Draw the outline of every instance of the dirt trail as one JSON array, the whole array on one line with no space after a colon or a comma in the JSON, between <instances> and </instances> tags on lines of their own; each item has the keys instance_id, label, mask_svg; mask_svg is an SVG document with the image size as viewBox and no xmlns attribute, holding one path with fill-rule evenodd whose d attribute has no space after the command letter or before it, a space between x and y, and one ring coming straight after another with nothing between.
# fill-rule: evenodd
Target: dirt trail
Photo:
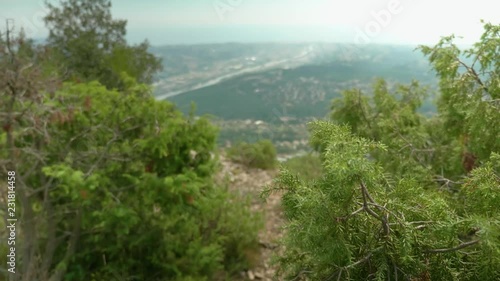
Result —
<instances>
[{"instance_id":1,"label":"dirt trail","mask_svg":"<svg viewBox=\"0 0 500 281\"><path fill-rule=\"evenodd\" d=\"M283 280L281 279L273 279L274 275L276 269L271 266L271 258L279 249L277 241L282 235L283 216L280 204L281 194L272 194L265 203L259 196L264 186L270 184L275 176L277 175L277 171L266 171L258 169L251 169L239 164L233 163L221 155L220 160L222 168L219 174L220 180L226 176L230 179L230 190L251 198L252 202L252 211L263 212L265 223L265 227L260 231L259 236L260 251L258 259L254 267L245 272L241 272L241 278L237 281L250 280Z\"/></svg>"}]
</instances>

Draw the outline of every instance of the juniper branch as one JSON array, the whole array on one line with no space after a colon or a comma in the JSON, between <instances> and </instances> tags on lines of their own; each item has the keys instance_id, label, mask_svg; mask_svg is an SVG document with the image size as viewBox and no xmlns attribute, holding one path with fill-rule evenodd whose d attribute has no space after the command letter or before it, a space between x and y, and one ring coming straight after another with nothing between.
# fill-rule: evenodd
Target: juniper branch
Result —
<instances>
[{"instance_id":1,"label":"juniper branch","mask_svg":"<svg viewBox=\"0 0 500 281\"><path fill-rule=\"evenodd\" d=\"M479 240L471 240L473 241L465 242L455 247L451 248L433 249L427 250L424 252L429 253L446 253L455 251L471 246L479 243L481 241Z\"/></svg>"}]
</instances>

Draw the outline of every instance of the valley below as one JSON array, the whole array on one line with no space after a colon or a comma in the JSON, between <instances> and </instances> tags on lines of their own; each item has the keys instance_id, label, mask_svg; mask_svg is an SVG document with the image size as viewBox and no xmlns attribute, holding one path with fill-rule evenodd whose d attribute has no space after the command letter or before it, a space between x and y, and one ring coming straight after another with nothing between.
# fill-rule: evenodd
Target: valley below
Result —
<instances>
[{"instance_id":1,"label":"valley below","mask_svg":"<svg viewBox=\"0 0 500 281\"><path fill-rule=\"evenodd\" d=\"M409 83L414 79L418 80L432 88L436 88L436 79L424 57L411 46L373 45L357 45L326 43L268 43L256 44L229 43L223 44L187 45L155 47L152 51L163 60L164 68L154 85L155 97L160 100L166 99L172 102L182 111L187 114L195 107L195 116L209 116L220 129L218 143L220 147L226 147L238 142L254 142L260 139L270 139L275 144L281 160L310 151L308 144L308 136L307 123L314 120L327 118L332 99L340 97L343 91L355 88L369 94L373 81L377 78L384 78L393 89L400 83ZM430 114L435 111L431 95L421 109L422 114Z\"/></svg>"}]
</instances>

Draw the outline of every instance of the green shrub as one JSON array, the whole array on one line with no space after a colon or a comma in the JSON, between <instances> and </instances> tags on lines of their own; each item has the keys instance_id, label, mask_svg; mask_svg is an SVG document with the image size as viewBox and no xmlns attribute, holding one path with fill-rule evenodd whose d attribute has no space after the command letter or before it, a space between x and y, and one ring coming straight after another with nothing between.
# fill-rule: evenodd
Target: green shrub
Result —
<instances>
[{"instance_id":1,"label":"green shrub","mask_svg":"<svg viewBox=\"0 0 500 281\"><path fill-rule=\"evenodd\" d=\"M16 170L16 244L16 274L7 275L6 269L1 272L3 280L80 281L127 280L176 281L229 279L234 272L247 268L250 261L249 249L255 249L260 224L258 218L250 211L248 203L230 194L227 189L215 185L213 179L217 165L213 158L217 129L205 118L186 117L171 103L154 99L149 85L160 63L148 50L148 43L130 47L124 41L125 21L112 21L109 0L92 1L63 1L58 7L49 5L49 14L45 19L51 32L48 45L38 46L22 35L16 37L9 27L0 37L0 147L0 178L7 179L5 171ZM0 260L5 267L6 247L2 244ZM75 36L68 37L67 32L58 32L70 28Z\"/></svg>"},{"instance_id":2,"label":"green shrub","mask_svg":"<svg viewBox=\"0 0 500 281\"><path fill-rule=\"evenodd\" d=\"M313 140L321 143L325 149L322 160L323 172L315 181L305 181L284 168L275 183L264 192L284 191L283 202L287 231L283 241L285 249L278 260L280 272L288 279L329 280L333 276L335 280L436 280L499 280L500 250L498 208L490 207L500 205L500 197L496 196L500 190L498 170L493 170L499 155L493 154L492 162L474 170L470 178L466 178L467 189L460 195L467 204L460 206L446 192L423 188L413 174L400 177L386 173L382 165L364 156L375 151L382 153L387 149L385 145L352 135L349 127L340 126L325 122L313 123Z\"/></svg>"},{"instance_id":3,"label":"green shrub","mask_svg":"<svg viewBox=\"0 0 500 281\"><path fill-rule=\"evenodd\" d=\"M235 145L231 147L227 150L227 154L230 159L236 162L241 163L249 167L263 169L274 169L277 165L277 155L276 150L273 144L270 140L261 140L255 143L250 143L242 142Z\"/></svg>"},{"instance_id":4,"label":"green shrub","mask_svg":"<svg viewBox=\"0 0 500 281\"><path fill-rule=\"evenodd\" d=\"M298 175L302 178L306 180L311 180L317 178L321 175L322 171L322 164L319 156L312 153L304 155L295 157L290 159L283 163L283 166L287 168L291 173Z\"/></svg>"},{"instance_id":5,"label":"green shrub","mask_svg":"<svg viewBox=\"0 0 500 281\"><path fill-rule=\"evenodd\" d=\"M431 117L423 116L417 112L427 92L415 81L408 85L398 85L394 92L389 90L384 79L375 83L372 95L363 94L359 89L345 91L332 105L332 121L319 121L311 124L311 146L320 153L322 172L314 181L303 180L285 166L278 178L262 195L275 191L283 192L282 203L286 220L286 233L283 239L284 249L278 259L280 273L288 279L299 280L465 280L500 280L500 184L500 77L489 73L500 73L499 54L500 25L485 24L485 32L478 43L466 51L459 50L450 37L444 37L435 47L422 47L440 78L439 114ZM463 57L470 58L474 63L468 66Z\"/></svg>"},{"instance_id":6,"label":"green shrub","mask_svg":"<svg viewBox=\"0 0 500 281\"><path fill-rule=\"evenodd\" d=\"M67 84L52 97L46 96L42 106L32 108L31 113L48 122L45 133L51 136L50 142L40 142L45 136L19 130L16 135L16 146L20 148L31 147L33 142L40 144L36 152L45 156L45 162L36 162L31 154L19 154L18 175L31 169L31 175L25 178L28 187L50 186L48 196L31 196L26 207L20 208L19 217L24 208L33 209L27 218L32 224L21 224L18 239L20 249L27 244L27 228L33 226L31 236L38 243L32 244L33 254L32 259L38 269L46 259L52 260L46 272L36 271L33 276L53 275L60 271L65 280L214 280L218 277L228 276L248 266L246 253L256 245L259 219L250 212L248 203L228 193L227 189L214 185L213 178L217 166L211 155L214 151L217 131L206 119L185 117L169 102L155 100L149 93L149 88L124 77L129 86L122 92L109 90L97 83ZM56 238L63 240L56 245L53 254L44 250ZM26 257L20 257L17 266L21 269ZM8 157L2 149L0 157ZM49 280L38 277L32 280Z\"/></svg>"}]
</instances>

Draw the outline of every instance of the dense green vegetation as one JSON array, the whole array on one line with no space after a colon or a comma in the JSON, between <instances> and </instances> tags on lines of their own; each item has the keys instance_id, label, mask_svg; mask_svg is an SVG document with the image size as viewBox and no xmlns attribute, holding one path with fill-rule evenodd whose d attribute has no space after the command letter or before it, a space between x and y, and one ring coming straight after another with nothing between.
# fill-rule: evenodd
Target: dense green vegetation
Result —
<instances>
[{"instance_id":1,"label":"dense green vegetation","mask_svg":"<svg viewBox=\"0 0 500 281\"><path fill-rule=\"evenodd\" d=\"M18 221L0 221L0 234L5 241L14 234L7 226L15 225L16 244L0 244L1 277L16 281L187 280L234 280L237 273L250 268L259 248L258 233L262 226L261 217L250 210L250 201L230 192L228 184L217 181L218 155L216 147L219 129L208 119L197 117L185 106L195 92L177 97L178 104L155 100L151 85L162 64L149 50L148 42L133 47L125 41L126 22L111 17L109 0L65 0L58 7L47 4L50 11L45 20L50 33L47 44L38 45L10 27L0 33L0 153L1 215ZM391 49L385 64L379 64L385 57L373 57L380 49L361 49L369 59L348 60L329 56L324 64L245 75L198 91L201 114L220 112L225 119L259 119L278 124L252 123L260 137L290 142L295 134L302 134L304 118L329 116L328 120L309 122L311 153L282 163L280 176L262 194L281 191L286 226L277 262L279 274L289 280L486 280L500 280L500 100L500 25L485 24L482 39L469 49L461 50L453 43L453 36L443 38L436 46L420 46L439 80L438 114L428 116L421 110L433 97L433 90L425 86L431 79L421 71L417 54L408 59L420 67L410 68L400 60L406 53ZM248 167L272 170L278 166L275 145L267 140L237 143L227 150L227 157ZM213 56L237 56L230 47ZM212 57L208 55L199 67L209 66ZM374 80L371 88L366 86L376 75L387 78ZM229 124L226 132L242 130ZM318 86L317 79L332 82ZM190 52L197 53L200 49L190 46ZM353 85L344 81L359 78ZM327 101L333 98L329 114Z\"/></svg>"},{"instance_id":2,"label":"dense green vegetation","mask_svg":"<svg viewBox=\"0 0 500 281\"><path fill-rule=\"evenodd\" d=\"M276 167L277 163L276 156L277 156L275 147L270 140L265 139L254 143L248 143L244 142L238 143L234 145L227 150L227 154L230 159L234 161L245 165L252 168L267 169L272 169Z\"/></svg>"},{"instance_id":3,"label":"dense green vegetation","mask_svg":"<svg viewBox=\"0 0 500 281\"><path fill-rule=\"evenodd\" d=\"M453 36L445 37L434 47L421 46L420 50L427 56L439 77L440 93L437 116L424 117L417 111L428 91L415 82L390 90L384 80L376 81L372 96L359 89L348 90L332 104L332 121L317 121L310 124L311 144L320 154L322 173L313 180L304 180L285 168L272 186L265 190L264 195L277 190L284 191L283 206L287 220L285 237L282 241L286 249L278 260L281 272L287 279L326 280L499 280L500 256L500 157L500 25L484 24L485 31L479 42L469 49L462 51L453 43ZM464 55L470 63L461 59Z\"/></svg>"},{"instance_id":4,"label":"dense green vegetation","mask_svg":"<svg viewBox=\"0 0 500 281\"><path fill-rule=\"evenodd\" d=\"M126 20L113 20L110 9L112 3L108 0L94 0L90 1L68 0L57 6L47 3L50 12L44 19L49 32L48 45L57 56L61 64L60 66L65 68L66 75L78 81L88 81L97 80L108 88L123 88L125 83L122 79L123 72L134 78L140 83L151 83L156 73L162 69L161 61L148 51L149 45L147 41L135 46L128 45L125 39L126 29Z\"/></svg>"},{"instance_id":5,"label":"dense green vegetation","mask_svg":"<svg viewBox=\"0 0 500 281\"><path fill-rule=\"evenodd\" d=\"M207 119L184 115L171 103L154 99L149 81L157 63L142 60L154 58L142 47L129 47L121 39L126 25L121 21L114 21L109 14L110 2L102 0L84 1L64 1L61 9L50 6L51 11L46 19L51 32L48 45L39 46L8 29L0 34L0 121L0 168L2 191L1 216L8 217L15 206L16 232L16 245L0 244L0 262L16 273L2 271L3 279L28 281L95 280L222 280L249 266L248 251L256 249L260 219L249 211L247 201L228 192L226 186L217 186L213 179L217 166L215 150L217 130ZM15 269L7 263L7 256L15 246ZM125 60L117 57L116 64L107 63L116 56L126 55L132 65L120 65ZM2 240L10 235L2 220ZM83 22L79 28L70 25ZM68 67L71 75L65 76Z\"/></svg>"}]
</instances>

